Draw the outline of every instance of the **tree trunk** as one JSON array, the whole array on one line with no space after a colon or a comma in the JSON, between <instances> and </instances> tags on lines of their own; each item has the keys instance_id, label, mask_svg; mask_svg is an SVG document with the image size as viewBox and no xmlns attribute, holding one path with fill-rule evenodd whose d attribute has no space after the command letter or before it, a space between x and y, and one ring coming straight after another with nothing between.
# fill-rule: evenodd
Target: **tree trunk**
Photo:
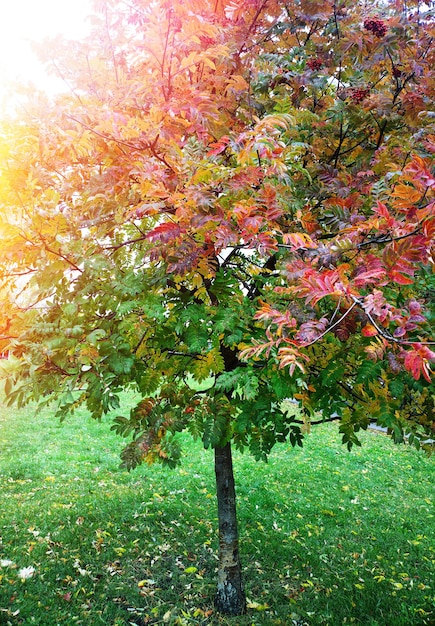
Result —
<instances>
[{"instance_id":1,"label":"tree trunk","mask_svg":"<svg viewBox=\"0 0 435 626\"><path fill-rule=\"evenodd\" d=\"M231 446L228 442L225 447L215 448L215 469L217 493L219 533L219 557L217 590L215 604L218 611L228 615L240 615L246 612L246 599L242 584L241 565L239 555L237 520L236 509L236 500L231 450Z\"/></svg>"}]
</instances>

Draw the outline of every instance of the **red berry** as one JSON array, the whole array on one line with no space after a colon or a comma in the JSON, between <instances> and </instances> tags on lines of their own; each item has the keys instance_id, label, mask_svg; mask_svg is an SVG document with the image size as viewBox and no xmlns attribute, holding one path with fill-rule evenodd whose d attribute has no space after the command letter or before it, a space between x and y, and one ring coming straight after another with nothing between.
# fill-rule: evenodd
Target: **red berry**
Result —
<instances>
[{"instance_id":1,"label":"red berry","mask_svg":"<svg viewBox=\"0 0 435 626\"><path fill-rule=\"evenodd\" d=\"M318 58L314 58L307 61L307 66L313 71L320 70L323 65L322 61Z\"/></svg>"},{"instance_id":2,"label":"red berry","mask_svg":"<svg viewBox=\"0 0 435 626\"><path fill-rule=\"evenodd\" d=\"M364 22L364 28L369 31L373 33L376 37L380 38L384 36L387 31L387 27L383 21L377 18L367 18Z\"/></svg>"},{"instance_id":3,"label":"red berry","mask_svg":"<svg viewBox=\"0 0 435 626\"><path fill-rule=\"evenodd\" d=\"M359 87L351 89L350 94L350 98L351 98L353 102L357 104L361 102L368 96L370 92L370 88Z\"/></svg>"}]
</instances>

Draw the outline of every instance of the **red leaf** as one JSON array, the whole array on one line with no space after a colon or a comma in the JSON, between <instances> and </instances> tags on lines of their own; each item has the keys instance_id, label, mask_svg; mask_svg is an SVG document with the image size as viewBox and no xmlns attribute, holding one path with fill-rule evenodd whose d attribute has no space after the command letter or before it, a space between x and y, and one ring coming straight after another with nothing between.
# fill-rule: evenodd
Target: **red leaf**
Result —
<instances>
[{"instance_id":1,"label":"red leaf","mask_svg":"<svg viewBox=\"0 0 435 626\"><path fill-rule=\"evenodd\" d=\"M179 224L172 222L166 222L161 224L160 224L147 234L147 238L151 241L159 241L163 243L167 243L174 240L186 231L180 228Z\"/></svg>"},{"instance_id":2,"label":"red leaf","mask_svg":"<svg viewBox=\"0 0 435 626\"><path fill-rule=\"evenodd\" d=\"M389 278L394 282L398 284L405 285L410 285L414 282L413 278L410 278L402 273L399 272L395 270L393 270L389 272Z\"/></svg>"},{"instance_id":3,"label":"red leaf","mask_svg":"<svg viewBox=\"0 0 435 626\"><path fill-rule=\"evenodd\" d=\"M208 151L207 156L216 156L224 152L228 145L231 139L227 136L222 136L218 142L212 143L210 144L211 150Z\"/></svg>"},{"instance_id":4,"label":"red leaf","mask_svg":"<svg viewBox=\"0 0 435 626\"><path fill-rule=\"evenodd\" d=\"M262 303L262 305L255 315L255 319L269 320L280 328L284 327L293 328L295 327L297 323L295 319L287 309L284 313L276 309L272 308L270 304L266 303Z\"/></svg>"},{"instance_id":5,"label":"red leaf","mask_svg":"<svg viewBox=\"0 0 435 626\"><path fill-rule=\"evenodd\" d=\"M297 290L299 297L306 297L306 302L315 305L318 301L327 296L335 296L344 295L346 291L342 283L338 270L329 270L319 273L313 270L309 270L300 280L301 285Z\"/></svg>"},{"instance_id":6,"label":"red leaf","mask_svg":"<svg viewBox=\"0 0 435 626\"><path fill-rule=\"evenodd\" d=\"M240 224L242 228L246 229L246 234L243 230L243 235L248 234L254 234L258 233L264 222L264 218L259 215L252 215L243 219Z\"/></svg>"},{"instance_id":7,"label":"red leaf","mask_svg":"<svg viewBox=\"0 0 435 626\"><path fill-rule=\"evenodd\" d=\"M367 325L362 328L361 332L363 336L368 337L374 336L378 334L378 332L376 328L371 324L365 324Z\"/></svg>"},{"instance_id":8,"label":"red leaf","mask_svg":"<svg viewBox=\"0 0 435 626\"><path fill-rule=\"evenodd\" d=\"M306 322L301 325L295 337L302 345L308 345L313 343L323 335L329 323L328 319L323 317L319 320L311 320Z\"/></svg>"},{"instance_id":9,"label":"red leaf","mask_svg":"<svg viewBox=\"0 0 435 626\"><path fill-rule=\"evenodd\" d=\"M431 382L430 373L431 375L430 366L430 361L435 360L435 353L431 351L428 347L419 343L413 344L413 349L407 351L406 354L404 363L406 368L412 375L414 379L419 380L421 373L426 380L429 384Z\"/></svg>"},{"instance_id":10,"label":"red leaf","mask_svg":"<svg viewBox=\"0 0 435 626\"><path fill-rule=\"evenodd\" d=\"M369 314L371 313L375 315L379 318L381 322L385 321L392 307L386 300L384 294L379 290L375 289L372 293L367 295L364 299L363 307L366 313Z\"/></svg>"},{"instance_id":11,"label":"red leaf","mask_svg":"<svg viewBox=\"0 0 435 626\"><path fill-rule=\"evenodd\" d=\"M314 249L318 247L317 245L308 234L304 233L300 233L287 233L283 235L283 240L284 244L292 246L294 250L303 249L308 249L306 248Z\"/></svg>"},{"instance_id":12,"label":"red leaf","mask_svg":"<svg viewBox=\"0 0 435 626\"><path fill-rule=\"evenodd\" d=\"M424 187L435 187L435 179L432 175L429 169L429 161L423 159L417 155L413 155L412 160L404 169L404 173L414 182L419 181Z\"/></svg>"},{"instance_id":13,"label":"red leaf","mask_svg":"<svg viewBox=\"0 0 435 626\"><path fill-rule=\"evenodd\" d=\"M417 269L419 264L426 261L426 242L424 237L420 236L414 236L395 241L384 249L383 258L390 279L399 284L413 284L412 277Z\"/></svg>"},{"instance_id":14,"label":"red leaf","mask_svg":"<svg viewBox=\"0 0 435 626\"><path fill-rule=\"evenodd\" d=\"M397 225L397 221L391 215L386 205L378 201L377 206L372 208L373 212L379 215L385 219L386 223L389 228L393 227Z\"/></svg>"},{"instance_id":15,"label":"red leaf","mask_svg":"<svg viewBox=\"0 0 435 626\"><path fill-rule=\"evenodd\" d=\"M386 270L379 258L369 254L365 258L365 262L357 267L355 278L353 282L356 287L361 287L371 283L381 284L380 281L386 278Z\"/></svg>"}]
</instances>

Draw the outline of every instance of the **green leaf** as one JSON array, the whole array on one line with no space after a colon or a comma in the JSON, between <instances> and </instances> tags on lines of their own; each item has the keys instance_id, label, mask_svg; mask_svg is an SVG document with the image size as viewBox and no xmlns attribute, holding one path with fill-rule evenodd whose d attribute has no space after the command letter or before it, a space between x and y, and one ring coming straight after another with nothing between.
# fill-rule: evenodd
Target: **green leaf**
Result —
<instances>
[{"instance_id":1,"label":"green leaf","mask_svg":"<svg viewBox=\"0 0 435 626\"><path fill-rule=\"evenodd\" d=\"M259 390L259 381L257 377L253 372L246 368L236 368L229 372L224 372L217 377L215 385L217 391L224 391L228 392L232 391L232 397L236 398L237 397L243 400L253 400L257 397Z\"/></svg>"}]
</instances>

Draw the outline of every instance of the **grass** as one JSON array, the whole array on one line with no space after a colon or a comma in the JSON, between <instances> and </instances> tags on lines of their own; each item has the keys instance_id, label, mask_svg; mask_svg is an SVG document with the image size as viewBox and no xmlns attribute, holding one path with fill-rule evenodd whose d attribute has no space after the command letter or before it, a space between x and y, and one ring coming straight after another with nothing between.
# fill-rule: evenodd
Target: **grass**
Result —
<instances>
[{"instance_id":1,"label":"grass","mask_svg":"<svg viewBox=\"0 0 435 626\"><path fill-rule=\"evenodd\" d=\"M255 462L251 457L235 454L242 555L249 609L247 617L228 619L213 612L217 542L212 453L186 437L186 455L180 468L172 471L156 466L146 466L129 473L119 469L119 453L124 443L110 431L110 421L97 423L80 413L60 425L48 410L36 413L32 407L20 411L1 407L0 418L0 625L59 625L120 626L153 624L221 626L283 625L327 625L406 626L435 624L435 553L434 460L408 447L397 448L383 435L366 433L363 447L349 453L340 444L336 426L322 426L310 435L303 450L279 445L267 465Z\"/></svg>"}]
</instances>

